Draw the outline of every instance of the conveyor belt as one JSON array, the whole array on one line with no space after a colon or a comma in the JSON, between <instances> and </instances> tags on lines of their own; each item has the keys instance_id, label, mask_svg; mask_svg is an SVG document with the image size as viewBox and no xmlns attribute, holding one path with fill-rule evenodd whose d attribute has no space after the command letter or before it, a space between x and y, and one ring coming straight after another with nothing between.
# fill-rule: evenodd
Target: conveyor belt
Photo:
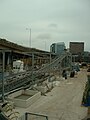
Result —
<instances>
[{"instance_id":1,"label":"conveyor belt","mask_svg":"<svg viewBox=\"0 0 90 120\"><path fill-rule=\"evenodd\" d=\"M64 53L60 56L57 56L59 57L53 60L55 61L53 61L40 69L35 71L35 69L32 73L32 71L28 71L21 73L16 74L12 76L8 76L10 77L5 78L4 82L5 90L4 89L5 93L6 93L16 89L24 86L29 84L30 85L40 82L40 80L39 79L43 77L44 78L48 76L49 74L51 69L54 70L55 70L54 67L55 67L62 63L62 62L65 57L70 56L70 54L68 53ZM2 85L0 82L0 93L2 93ZM71 63L68 63L68 64L70 68ZM32 77L33 74L33 79Z\"/></svg>"}]
</instances>

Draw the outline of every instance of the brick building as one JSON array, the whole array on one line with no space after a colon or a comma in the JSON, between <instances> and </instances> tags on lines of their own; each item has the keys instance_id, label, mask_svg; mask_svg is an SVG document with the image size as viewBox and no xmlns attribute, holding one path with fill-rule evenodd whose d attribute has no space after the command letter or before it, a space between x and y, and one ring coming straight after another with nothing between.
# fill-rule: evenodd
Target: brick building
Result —
<instances>
[{"instance_id":1,"label":"brick building","mask_svg":"<svg viewBox=\"0 0 90 120\"><path fill-rule=\"evenodd\" d=\"M70 52L74 55L79 55L83 53L84 51L84 42L70 42L69 46Z\"/></svg>"}]
</instances>

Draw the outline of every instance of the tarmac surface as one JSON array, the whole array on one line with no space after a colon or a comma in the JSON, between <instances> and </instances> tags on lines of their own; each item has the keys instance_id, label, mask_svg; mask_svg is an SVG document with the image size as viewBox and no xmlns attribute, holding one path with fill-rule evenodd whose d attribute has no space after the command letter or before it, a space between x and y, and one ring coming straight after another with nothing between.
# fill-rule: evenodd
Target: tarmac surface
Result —
<instances>
[{"instance_id":1,"label":"tarmac surface","mask_svg":"<svg viewBox=\"0 0 90 120\"><path fill-rule=\"evenodd\" d=\"M20 112L20 114L22 114L26 112L36 113L43 114L48 116L49 120L80 120L84 118L87 114L87 108L82 106L81 105L82 98L85 85L87 78L87 74L86 69L81 69L83 70L79 71L77 75L76 74L74 78L67 77L69 78L66 80L61 78L57 78L57 84L50 92L46 93L46 96L41 96L41 98L37 100L37 101L27 108L26 109L22 108L18 108L17 106L16 110Z\"/></svg>"}]
</instances>

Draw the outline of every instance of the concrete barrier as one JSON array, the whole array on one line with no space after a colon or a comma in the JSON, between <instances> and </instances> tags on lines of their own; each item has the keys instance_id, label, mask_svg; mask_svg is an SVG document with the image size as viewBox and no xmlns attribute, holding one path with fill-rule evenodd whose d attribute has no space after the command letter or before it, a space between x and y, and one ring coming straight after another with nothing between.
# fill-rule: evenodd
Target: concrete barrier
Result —
<instances>
[{"instance_id":1,"label":"concrete barrier","mask_svg":"<svg viewBox=\"0 0 90 120\"><path fill-rule=\"evenodd\" d=\"M33 103L37 101L37 98L38 100L41 96L41 92L36 91L32 90L21 90L19 91L14 93L8 96L9 100L11 99L14 103L15 106L20 107L26 108L33 104Z\"/></svg>"}]
</instances>

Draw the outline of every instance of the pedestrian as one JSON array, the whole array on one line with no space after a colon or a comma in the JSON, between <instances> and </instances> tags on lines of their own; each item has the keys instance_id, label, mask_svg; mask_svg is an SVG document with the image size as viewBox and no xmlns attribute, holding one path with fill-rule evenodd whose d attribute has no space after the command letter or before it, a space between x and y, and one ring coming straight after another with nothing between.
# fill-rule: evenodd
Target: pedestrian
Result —
<instances>
[{"instance_id":1,"label":"pedestrian","mask_svg":"<svg viewBox=\"0 0 90 120\"><path fill-rule=\"evenodd\" d=\"M88 108L86 119L85 117L83 120L90 120L90 73L88 72L87 76L87 80L84 92L83 94L82 105Z\"/></svg>"},{"instance_id":2,"label":"pedestrian","mask_svg":"<svg viewBox=\"0 0 90 120\"><path fill-rule=\"evenodd\" d=\"M73 69L70 74L70 76L72 79L75 75L75 70Z\"/></svg>"},{"instance_id":3,"label":"pedestrian","mask_svg":"<svg viewBox=\"0 0 90 120\"><path fill-rule=\"evenodd\" d=\"M66 80L67 78L67 74L66 70L63 70L62 74L62 78L63 76Z\"/></svg>"}]
</instances>

